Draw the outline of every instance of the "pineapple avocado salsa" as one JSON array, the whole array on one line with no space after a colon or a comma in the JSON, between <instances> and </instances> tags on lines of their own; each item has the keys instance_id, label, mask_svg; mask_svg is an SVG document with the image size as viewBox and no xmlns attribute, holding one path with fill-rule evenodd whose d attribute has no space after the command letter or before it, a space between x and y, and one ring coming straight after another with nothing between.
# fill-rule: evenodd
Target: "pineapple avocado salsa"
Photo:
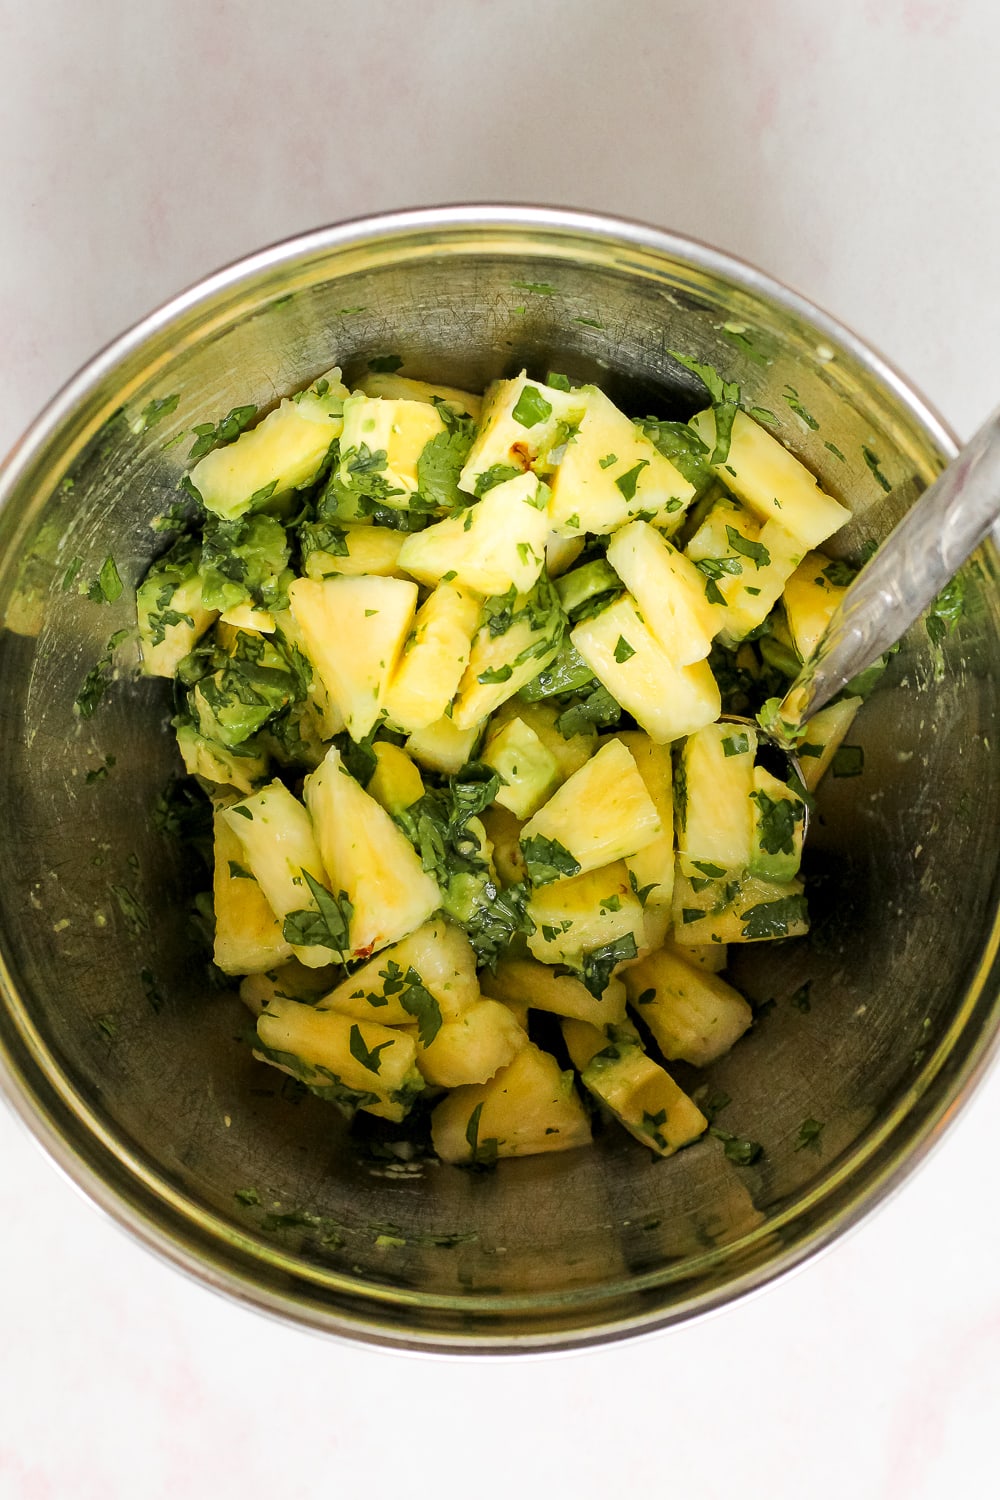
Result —
<instances>
[{"instance_id":1,"label":"pineapple avocado salsa","mask_svg":"<svg viewBox=\"0 0 1000 1500\"><path fill-rule=\"evenodd\" d=\"M186 770L211 800L214 832L214 959L256 1017L255 1056L341 1108L401 1123L415 1106L444 1162L484 1164L502 1157L563 1150L589 1143L595 1106L662 1157L705 1133L708 1119L667 1070L677 1060L702 1068L728 1050L752 1023L751 1006L723 976L729 944L793 937L809 929L799 865L808 801L862 700L846 695L815 717L798 751L802 780L761 765L755 719L811 654L852 573L817 549L849 516L782 444L738 405L738 389L690 360L713 400L688 423L627 417L600 389L561 377L500 379L482 397L376 370L349 391L336 368L259 420L245 407L199 433L186 483L197 512L137 590L144 671L175 681L177 742Z\"/></svg>"}]
</instances>

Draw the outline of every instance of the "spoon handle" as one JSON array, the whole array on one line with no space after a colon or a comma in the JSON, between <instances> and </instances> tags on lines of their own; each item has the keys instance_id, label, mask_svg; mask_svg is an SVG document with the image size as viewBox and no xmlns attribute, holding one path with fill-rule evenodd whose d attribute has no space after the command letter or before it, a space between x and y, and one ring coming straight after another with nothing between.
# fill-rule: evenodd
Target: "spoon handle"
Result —
<instances>
[{"instance_id":1,"label":"spoon handle","mask_svg":"<svg viewBox=\"0 0 1000 1500\"><path fill-rule=\"evenodd\" d=\"M1000 517L1000 409L989 418L936 480L927 488L848 588L820 643L787 692L778 711L783 735L794 732L852 679L893 645L946 585Z\"/></svg>"}]
</instances>

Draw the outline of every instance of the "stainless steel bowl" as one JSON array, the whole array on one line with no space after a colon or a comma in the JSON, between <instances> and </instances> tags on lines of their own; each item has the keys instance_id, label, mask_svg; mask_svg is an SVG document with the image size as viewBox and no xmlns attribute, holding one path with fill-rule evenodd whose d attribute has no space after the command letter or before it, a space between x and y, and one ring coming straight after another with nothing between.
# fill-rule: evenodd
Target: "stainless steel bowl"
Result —
<instances>
[{"instance_id":1,"label":"stainless steel bowl","mask_svg":"<svg viewBox=\"0 0 1000 1500\"><path fill-rule=\"evenodd\" d=\"M955 449L949 432L904 381L848 332L791 292L717 251L644 226L548 209L465 207L398 214L325 229L262 252L192 288L105 350L65 388L13 452L0 478L0 701L2 1079L11 1101L66 1173L147 1245L221 1291L315 1328L383 1344L456 1351L511 1351L593 1343L685 1319L757 1287L822 1248L896 1187L965 1099L997 1042L1000 626L996 552L985 548L965 571L966 613L939 648L916 626L851 735L866 755L863 776L826 782L811 833L814 929L810 941L757 947L738 955L738 981L757 1002L776 1001L746 1040L708 1072L710 1087L732 1096L719 1125L764 1143L762 1158L741 1168L709 1137L665 1164L610 1130L592 1150L503 1163L490 1175L372 1156L323 1102L282 1088L249 1054L244 1013L232 995L212 989L189 940L181 861L174 843L152 827L149 810L174 767L166 684L136 678L134 637L107 644L133 624L129 592L164 539L149 524L175 501L193 426L244 404L264 405L339 361L351 374L377 355L399 355L405 372L475 388L522 365L597 380L633 414L697 403L697 384L668 357L673 348L718 365L855 515L842 549L882 535ZM115 603L95 603L78 591L112 554L127 588ZM94 667L109 686L89 719L73 703ZM824 1127L809 1146L800 1133L806 1119Z\"/></svg>"}]
</instances>

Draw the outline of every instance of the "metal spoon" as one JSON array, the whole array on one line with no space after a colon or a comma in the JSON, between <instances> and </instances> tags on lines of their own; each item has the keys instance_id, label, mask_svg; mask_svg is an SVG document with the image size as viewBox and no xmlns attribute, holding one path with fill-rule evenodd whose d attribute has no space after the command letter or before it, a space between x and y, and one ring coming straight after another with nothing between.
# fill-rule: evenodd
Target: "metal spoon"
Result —
<instances>
[{"instance_id":1,"label":"metal spoon","mask_svg":"<svg viewBox=\"0 0 1000 1500\"><path fill-rule=\"evenodd\" d=\"M893 645L932 602L1000 518L1000 409L991 416L909 510L848 588L816 649L784 696L769 734L786 750L793 748L805 722L849 682Z\"/></svg>"}]
</instances>

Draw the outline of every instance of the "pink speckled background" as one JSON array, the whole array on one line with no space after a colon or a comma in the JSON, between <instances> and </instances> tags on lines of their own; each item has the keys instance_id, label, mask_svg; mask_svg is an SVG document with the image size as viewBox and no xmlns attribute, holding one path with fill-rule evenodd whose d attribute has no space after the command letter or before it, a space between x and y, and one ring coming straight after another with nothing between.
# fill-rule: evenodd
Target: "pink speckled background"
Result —
<instances>
[{"instance_id":1,"label":"pink speckled background","mask_svg":"<svg viewBox=\"0 0 1000 1500\"><path fill-rule=\"evenodd\" d=\"M558 202L638 216L706 238L769 268L855 327L906 371L961 433L969 433L1000 396L1000 298L997 294L1000 8L990 0L620 0L296 0L0 2L0 452L79 363L122 327L207 270L275 238L341 217L406 204L475 198ZM0 1106L0 1144L6 1169L0 1246L0 1500L237 1500L311 1493L581 1500L659 1493L709 1500L925 1500L997 1490L994 1421L1000 1395L1000 1199L996 1192L1000 1077L994 1077L925 1170L885 1210L823 1260L764 1295L703 1324L628 1346L536 1364L421 1362L327 1343L239 1311L163 1267L105 1222L67 1187Z\"/></svg>"}]
</instances>

